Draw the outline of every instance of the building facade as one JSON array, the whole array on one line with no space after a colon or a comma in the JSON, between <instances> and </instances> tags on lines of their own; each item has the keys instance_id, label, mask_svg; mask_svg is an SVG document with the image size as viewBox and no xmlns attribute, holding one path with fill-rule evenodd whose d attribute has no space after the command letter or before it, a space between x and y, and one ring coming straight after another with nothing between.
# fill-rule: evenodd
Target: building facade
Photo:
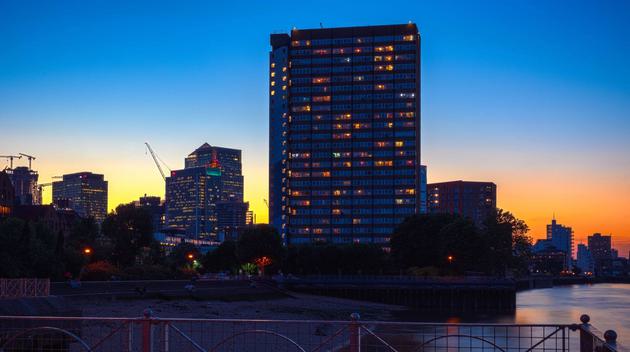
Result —
<instances>
[{"instance_id":1,"label":"building facade","mask_svg":"<svg viewBox=\"0 0 630 352\"><path fill-rule=\"evenodd\" d=\"M202 167L206 167L219 168L221 172L221 200L242 202L244 194L244 179L242 173L242 154L241 150L212 146L207 143L205 143L185 158L185 168Z\"/></svg>"},{"instance_id":2,"label":"building facade","mask_svg":"<svg viewBox=\"0 0 630 352\"><path fill-rule=\"evenodd\" d=\"M166 228L175 228L183 230L187 237L192 239L215 238L217 232L216 225L217 219L215 205L221 198L221 170L217 168L201 166L171 171L170 176L166 178L165 204L166 208Z\"/></svg>"},{"instance_id":3,"label":"building facade","mask_svg":"<svg viewBox=\"0 0 630 352\"><path fill-rule=\"evenodd\" d=\"M0 217L10 215L12 210L15 205L15 192L12 183L8 174L4 171L0 171Z\"/></svg>"},{"instance_id":4,"label":"building facade","mask_svg":"<svg viewBox=\"0 0 630 352\"><path fill-rule=\"evenodd\" d=\"M611 274L612 267L612 250L611 235L604 236L599 233L596 233L591 236L588 236L588 246L593 259L594 269L595 276L607 276Z\"/></svg>"},{"instance_id":5,"label":"building facade","mask_svg":"<svg viewBox=\"0 0 630 352\"><path fill-rule=\"evenodd\" d=\"M593 258L591 253L588 247L584 244L578 244L577 249L577 257L576 264L577 266L583 274L592 275L594 269Z\"/></svg>"},{"instance_id":6,"label":"building facade","mask_svg":"<svg viewBox=\"0 0 630 352\"><path fill-rule=\"evenodd\" d=\"M454 181L428 184L427 188L429 203L429 213L439 213L458 214L464 217L470 218L477 226L481 226L484 222L490 216L496 211L497 203L497 189L496 184L489 182L473 182L461 181Z\"/></svg>"},{"instance_id":7,"label":"building facade","mask_svg":"<svg viewBox=\"0 0 630 352\"><path fill-rule=\"evenodd\" d=\"M573 265L573 231L571 227L565 226L558 224L555 218L553 218L551 224L547 224L546 230L546 234L547 238L557 249L562 251L566 253L567 257L565 265L565 270L571 270Z\"/></svg>"},{"instance_id":8,"label":"building facade","mask_svg":"<svg viewBox=\"0 0 630 352\"><path fill-rule=\"evenodd\" d=\"M36 205L41 204L41 193L38 187L38 172L23 166L6 170L11 180L14 190L15 198L18 205Z\"/></svg>"},{"instance_id":9,"label":"building facade","mask_svg":"<svg viewBox=\"0 0 630 352\"><path fill-rule=\"evenodd\" d=\"M357 242L387 244L394 229L405 218L420 211L420 37L416 24L401 25L295 30L288 34L271 34L269 103L270 107L269 201L270 223L277 228L287 244L322 242L339 244Z\"/></svg>"},{"instance_id":10,"label":"building facade","mask_svg":"<svg viewBox=\"0 0 630 352\"><path fill-rule=\"evenodd\" d=\"M80 172L71 174L63 175L62 180L53 182L52 197L55 204L67 203L67 207L73 210L81 217L93 217L99 224L103 221L107 215L108 197L108 182L104 180L104 175L90 172Z\"/></svg>"},{"instance_id":11,"label":"building facade","mask_svg":"<svg viewBox=\"0 0 630 352\"><path fill-rule=\"evenodd\" d=\"M221 201L216 203L217 221L217 231L221 240L237 240L239 235L246 225L247 221L247 214L249 207L249 202Z\"/></svg>"},{"instance_id":12,"label":"building facade","mask_svg":"<svg viewBox=\"0 0 630 352\"><path fill-rule=\"evenodd\" d=\"M153 232L159 232L164 225L165 217L165 207L159 196L148 196L145 194L144 196L139 198L139 200L135 202L136 206L144 209L150 214L152 221Z\"/></svg>"}]
</instances>

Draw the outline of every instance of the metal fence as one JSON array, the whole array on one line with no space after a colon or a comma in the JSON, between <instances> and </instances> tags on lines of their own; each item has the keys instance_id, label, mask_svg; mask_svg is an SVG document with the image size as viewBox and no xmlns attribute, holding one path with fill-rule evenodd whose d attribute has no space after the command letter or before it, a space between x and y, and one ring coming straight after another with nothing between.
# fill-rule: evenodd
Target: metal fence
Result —
<instances>
[{"instance_id":1,"label":"metal fence","mask_svg":"<svg viewBox=\"0 0 630 352\"><path fill-rule=\"evenodd\" d=\"M50 293L50 280L48 279L27 278L11 279L0 278L0 299L30 297L37 297L48 296Z\"/></svg>"},{"instance_id":2,"label":"metal fence","mask_svg":"<svg viewBox=\"0 0 630 352\"><path fill-rule=\"evenodd\" d=\"M458 351L473 352L499 351L530 352L578 351L583 352L615 352L623 350L616 343L616 336L610 331L606 333L607 340L601 339L584 315L582 324L548 325L485 324L446 324L361 321L356 313L347 321L240 320L202 319L156 319L148 309L142 318L31 317L0 317L0 351L173 351L342 351L353 352L376 351L405 352L409 351L446 352Z\"/></svg>"}]
</instances>

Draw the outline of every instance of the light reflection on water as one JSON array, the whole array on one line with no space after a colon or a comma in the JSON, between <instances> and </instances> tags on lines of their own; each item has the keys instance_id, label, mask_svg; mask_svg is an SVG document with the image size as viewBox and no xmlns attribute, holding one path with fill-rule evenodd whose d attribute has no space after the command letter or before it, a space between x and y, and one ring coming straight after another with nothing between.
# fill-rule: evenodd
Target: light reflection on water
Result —
<instances>
[{"instance_id":1,"label":"light reflection on water","mask_svg":"<svg viewBox=\"0 0 630 352\"><path fill-rule=\"evenodd\" d=\"M618 335L618 342L626 346L630 346L630 284L596 284L594 285L575 285L525 291L517 294L517 308L515 313L511 315L478 314L458 316L450 316L412 312L401 313L398 318L408 321L466 323L509 323L532 324L564 324L579 323L581 314L588 314L591 318L591 324L602 332L609 329L615 330Z\"/></svg>"}]
</instances>

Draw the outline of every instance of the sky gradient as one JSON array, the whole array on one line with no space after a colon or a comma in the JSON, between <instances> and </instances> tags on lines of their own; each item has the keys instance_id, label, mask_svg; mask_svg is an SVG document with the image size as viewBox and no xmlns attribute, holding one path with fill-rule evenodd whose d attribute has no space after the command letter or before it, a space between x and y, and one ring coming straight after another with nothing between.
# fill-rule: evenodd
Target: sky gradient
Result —
<instances>
[{"instance_id":1,"label":"sky gradient","mask_svg":"<svg viewBox=\"0 0 630 352\"><path fill-rule=\"evenodd\" d=\"M630 249L630 24L630 2L620 1L388 1L248 2L75 1L47 2L23 0L0 0L0 154L26 153L37 157L33 164L40 174L40 182L49 182L54 175L87 170L104 174L109 182L109 209L145 194L164 196L164 184L143 144L147 140L172 169L182 168L185 156L203 143L242 149L246 196L261 222L266 222L268 127L268 68L269 33L307 28L404 23L414 21L420 28L422 39L422 161L428 165L429 182L456 180L494 181L498 186L498 205L528 222L533 237L542 238L554 211L559 222L574 227L577 244L595 231L613 235L613 243L625 257ZM50 200L50 187L44 191L44 200Z\"/></svg>"}]
</instances>

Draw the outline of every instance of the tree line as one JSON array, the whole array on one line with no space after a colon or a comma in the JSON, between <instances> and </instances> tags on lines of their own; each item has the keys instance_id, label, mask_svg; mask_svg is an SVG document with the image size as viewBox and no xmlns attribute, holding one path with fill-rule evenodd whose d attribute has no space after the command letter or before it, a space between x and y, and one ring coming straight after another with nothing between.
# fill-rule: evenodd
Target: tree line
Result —
<instances>
[{"instance_id":1,"label":"tree line","mask_svg":"<svg viewBox=\"0 0 630 352\"><path fill-rule=\"evenodd\" d=\"M387 247L361 243L334 245L329 242L306 245L283 245L283 240L273 227L262 224L246 227L236 241L226 241L212 251L202 254L193 244L181 243L167 253L153 235L151 215L146 209L130 204L122 204L110 213L100 226L92 219L79 219L66 234L54 233L41 222L26 221L15 218L0 218L0 277L48 277L54 279L80 278L85 280L182 278L208 272L260 274L327 275L376 275L380 274L445 275L481 274L502 276L509 272L519 275L526 274L531 248L527 225L508 212L498 210L480 226L476 226L470 219L446 214L416 215L408 218L396 228Z\"/></svg>"}]
</instances>

